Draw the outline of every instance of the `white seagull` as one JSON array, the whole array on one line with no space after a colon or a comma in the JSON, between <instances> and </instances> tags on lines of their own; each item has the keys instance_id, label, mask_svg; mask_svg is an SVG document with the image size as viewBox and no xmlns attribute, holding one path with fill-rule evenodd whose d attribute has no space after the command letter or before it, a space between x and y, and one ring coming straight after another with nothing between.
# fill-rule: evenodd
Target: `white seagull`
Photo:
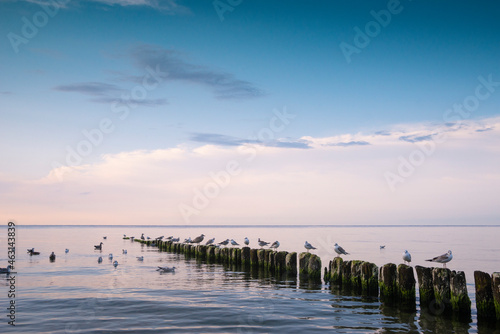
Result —
<instances>
[{"instance_id":1,"label":"white seagull","mask_svg":"<svg viewBox=\"0 0 500 334\"><path fill-rule=\"evenodd\" d=\"M113 263L113 266L116 268L118 265L118 261L115 260Z\"/></svg>"},{"instance_id":2,"label":"white seagull","mask_svg":"<svg viewBox=\"0 0 500 334\"><path fill-rule=\"evenodd\" d=\"M197 237L193 240L190 242L193 243L197 244L200 243L202 241L203 241L205 235L203 234L201 234L201 235Z\"/></svg>"},{"instance_id":3,"label":"white seagull","mask_svg":"<svg viewBox=\"0 0 500 334\"><path fill-rule=\"evenodd\" d=\"M452 251L450 250L448 250L448 252L439 256L435 257L434 258L425 260L425 261L442 263L444 268L446 268L446 263L452 260L453 258Z\"/></svg>"},{"instance_id":4,"label":"white seagull","mask_svg":"<svg viewBox=\"0 0 500 334\"><path fill-rule=\"evenodd\" d=\"M380 245L380 249L385 249L385 245Z\"/></svg>"},{"instance_id":5,"label":"white seagull","mask_svg":"<svg viewBox=\"0 0 500 334\"><path fill-rule=\"evenodd\" d=\"M216 238L211 238L213 239L209 239L206 243L206 245L210 245L214 243L215 239Z\"/></svg>"},{"instance_id":6,"label":"white seagull","mask_svg":"<svg viewBox=\"0 0 500 334\"><path fill-rule=\"evenodd\" d=\"M280 245L279 241L276 241L272 243L270 247L271 248L275 249L276 250Z\"/></svg>"},{"instance_id":7,"label":"white seagull","mask_svg":"<svg viewBox=\"0 0 500 334\"><path fill-rule=\"evenodd\" d=\"M175 272L176 267L175 266L170 268L171 267L162 267L158 266L158 270L157 268L156 270L162 273L167 272Z\"/></svg>"},{"instance_id":8,"label":"white seagull","mask_svg":"<svg viewBox=\"0 0 500 334\"><path fill-rule=\"evenodd\" d=\"M404 259L405 264L408 263L408 265L411 261L411 254L406 250L405 250L402 256L403 261Z\"/></svg>"},{"instance_id":9,"label":"white seagull","mask_svg":"<svg viewBox=\"0 0 500 334\"><path fill-rule=\"evenodd\" d=\"M180 238L179 237L171 239L172 242L179 242L180 240Z\"/></svg>"},{"instance_id":10,"label":"white seagull","mask_svg":"<svg viewBox=\"0 0 500 334\"><path fill-rule=\"evenodd\" d=\"M127 254L127 250L126 249L122 249L122 253L125 254Z\"/></svg>"},{"instance_id":11,"label":"white seagull","mask_svg":"<svg viewBox=\"0 0 500 334\"><path fill-rule=\"evenodd\" d=\"M98 259L98 263L101 263L103 260L104 259L100 256Z\"/></svg>"},{"instance_id":12,"label":"white seagull","mask_svg":"<svg viewBox=\"0 0 500 334\"><path fill-rule=\"evenodd\" d=\"M69 251L69 249L65 249L65 253L68 253Z\"/></svg>"},{"instance_id":13,"label":"white seagull","mask_svg":"<svg viewBox=\"0 0 500 334\"><path fill-rule=\"evenodd\" d=\"M108 257L109 257L110 261L111 260L113 259L113 255L111 252Z\"/></svg>"},{"instance_id":14,"label":"white seagull","mask_svg":"<svg viewBox=\"0 0 500 334\"><path fill-rule=\"evenodd\" d=\"M191 237L190 237L186 239L185 238L184 243L191 243L192 241L191 242Z\"/></svg>"},{"instance_id":15,"label":"white seagull","mask_svg":"<svg viewBox=\"0 0 500 334\"><path fill-rule=\"evenodd\" d=\"M343 255L347 255L350 254L346 252L341 246L336 243L335 242L334 249L335 251L339 256L343 254Z\"/></svg>"},{"instance_id":16,"label":"white seagull","mask_svg":"<svg viewBox=\"0 0 500 334\"><path fill-rule=\"evenodd\" d=\"M144 257L142 256L138 257L137 256L138 261L143 261L144 259Z\"/></svg>"},{"instance_id":17,"label":"white seagull","mask_svg":"<svg viewBox=\"0 0 500 334\"><path fill-rule=\"evenodd\" d=\"M304 246L307 250L308 253L309 251L309 250L313 249L317 249L311 245L311 244L306 241L305 242Z\"/></svg>"},{"instance_id":18,"label":"white seagull","mask_svg":"<svg viewBox=\"0 0 500 334\"><path fill-rule=\"evenodd\" d=\"M259 238L258 239L258 243L261 248L265 246L269 245L269 242L266 242L262 240Z\"/></svg>"},{"instance_id":19,"label":"white seagull","mask_svg":"<svg viewBox=\"0 0 500 334\"><path fill-rule=\"evenodd\" d=\"M217 244L220 245L226 246L229 242L231 240L227 239L219 243Z\"/></svg>"},{"instance_id":20,"label":"white seagull","mask_svg":"<svg viewBox=\"0 0 500 334\"><path fill-rule=\"evenodd\" d=\"M234 246L239 246L239 244L237 242L232 239L231 240L231 244Z\"/></svg>"},{"instance_id":21,"label":"white seagull","mask_svg":"<svg viewBox=\"0 0 500 334\"><path fill-rule=\"evenodd\" d=\"M247 245L249 245L249 241L248 237L245 237L244 240L245 245L249 246Z\"/></svg>"},{"instance_id":22,"label":"white seagull","mask_svg":"<svg viewBox=\"0 0 500 334\"><path fill-rule=\"evenodd\" d=\"M144 233L141 234L141 239L144 240L145 240Z\"/></svg>"}]
</instances>

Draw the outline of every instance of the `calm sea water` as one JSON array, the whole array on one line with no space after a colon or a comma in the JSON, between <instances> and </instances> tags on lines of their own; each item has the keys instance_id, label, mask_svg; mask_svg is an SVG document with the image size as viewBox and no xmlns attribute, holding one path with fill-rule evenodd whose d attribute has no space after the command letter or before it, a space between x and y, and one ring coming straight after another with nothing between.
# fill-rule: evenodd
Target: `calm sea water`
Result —
<instances>
[{"instance_id":1,"label":"calm sea water","mask_svg":"<svg viewBox=\"0 0 500 334\"><path fill-rule=\"evenodd\" d=\"M321 332L328 331L338 333L433 333L437 332L480 333L493 331L477 326L475 314L473 271L478 270L489 272L500 271L499 246L500 227L426 227L422 226L400 227L191 227L72 226L46 227L16 226L16 328L7 324L8 282L5 275L0 276L0 333L117 333L126 332L149 333L270 333ZM215 237L218 242L230 237L241 243L246 235L254 248L259 237L267 241L280 240L280 250L303 252L306 239L318 249L314 252L322 258L323 268L334 256L333 245L336 241L352 254L344 259L359 259L373 262L380 266L388 262L401 263L401 254L406 248L412 253L413 265L432 266L425 259L453 250L454 258L448 265L449 269L465 271L473 309L473 323L461 324L441 320L419 312L409 314L381 305L377 299L340 295L331 291L327 285L302 282L294 277L283 280L270 277L261 272L247 272L216 264L207 264L122 239L123 235L139 237L141 233L154 238L161 235L185 238L205 234L207 239ZM7 229L0 229L0 268L7 265ZM159 265L176 266L177 272L161 274L155 270ZM25 250L33 247L42 253L38 256L29 256ZM115 269L108 257L109 252L120 263ZM103 252L95 251L93 245L103 243ZM56 261L51 263L48 256L55 251ZM105 259L101 264L96 261L100 255ZM137 261L136 256L144 256L144 262ZM386 249L380 250L379 245L385 245Z\"/></svg>"}]
</instances>

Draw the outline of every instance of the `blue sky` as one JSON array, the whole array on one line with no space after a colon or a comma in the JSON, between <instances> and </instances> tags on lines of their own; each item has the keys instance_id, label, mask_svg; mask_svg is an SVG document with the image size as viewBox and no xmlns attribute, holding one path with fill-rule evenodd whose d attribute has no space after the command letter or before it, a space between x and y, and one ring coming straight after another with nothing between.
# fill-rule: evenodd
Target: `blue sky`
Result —
<instances>
[{"instance_id":1,"label":"blue sky","mask_svg":"<svg viewBox=\"0 0 500 334\"><path fill-rule=\"evenodd\" d=\"M1 35L0 130L2 134L0 172L7 217L23 220L23 209L49 208L36 223L41 223L59 210L65 213L60 224L103 201L120 203L124 178L111 182L110 174L126 165L131 168L124 174L133 178L144 172L140 165L156 154L178 164L158 167L158 175L150 170L150 178L138 177L132 187L143 198L154 198L151 220L157 223L186 222L181 203L193 203L196 192L210 182L209 173L220 171L247 146L258 147L258 157L244 166L245 175L232 175L231 183L193 216L198 223L230 222L243 217L257 223L288 222L303 223L315 206L319 223L383 223L393 202L394 185L408 193L405 204L412 198L426 198L430 189L420 186L444 176L438 170L454 170L457 180L472 179L478 169L484 175L497 175L495 170L482 171L484 163L491 163L497 146L496 127L500 97L495 82L500 81L499 6L496 2L364 1L277 1L163 1L147 0L31 1L0 1L0 29ZM397 171L400 156L409 158L417 143L436 142L432 136L442 132L453 133L457 141L447 140L407 177ZM370 194L386 198L374 222L353 212L360 203L355 182L366 178ZM326 209L331 203L309 194L329 180L332 187L338 178L346 180L339 211ZM420 217L419 222L452 222L455 216L464 216L462 204L437 210L434 215ZM467 219L483 216L488 223L498 222L498 212L485 198L479 206L469 208ZM240 207L243 202L251 206L263 194L276 187L276 194L268 199L275 209L264 208L262 217ZM280 182L294 184L296 173L308 175L292 189L307 196L289 197L291 189L280 189ZM467 112L451 118L448 109L466 102L480 101ZM109 130L87 146L85 132L90 133L104 122ZM479 193L498 194L497 183L475 181ZM86 219L102 222L119 210L117 204ZM222 213L230 192L239 203L233 215ZM106 188L109 197L88 199L88 205L73 193L89 198ZM342 42L358 48L347 58L341 49ZM355 42L359 30L370 35L362 47ZM375 15L392 12L386 24L376 23ZM294 214L287 205L314 202ZM92 182L81 179L101 169L107 170ZM85 153L68 160L68 152L80 149ZM447 188L451 194L469 189L465 185L457 190L454 185ZM274 118L287 113L294 116L281 123ZM150 189L153 183L165 186L159 194ZM379 167L355 171L360 163ZM484 153L468 146L477 140ZM468 164L464 171L456 167L463 158ZM473 100L478 87L485 98ZM394 222L413 222L403 216ZM165 191L173 181L176 191ZM22 192L31 193L33 197L23 199ZM129 166L130 155L139 159ZM394 179L387 171L405 180ZM57 180L49 181L51 175L58 175ZM72 173L57 169L69 167ZM377 31L365 31L371 25ZM26 223L35 222L30 215Z\"/></svg>"}]
</instances>

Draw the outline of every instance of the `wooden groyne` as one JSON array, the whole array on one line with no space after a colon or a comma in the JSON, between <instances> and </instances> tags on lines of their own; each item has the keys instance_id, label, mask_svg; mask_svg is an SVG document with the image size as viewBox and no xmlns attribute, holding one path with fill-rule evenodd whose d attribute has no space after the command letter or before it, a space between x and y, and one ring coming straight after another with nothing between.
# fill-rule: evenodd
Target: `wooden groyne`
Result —
<instances>
[{"instance_id":1,"label":"wooden groyne","mask_svg":"<svg viewBox=\"0 0 500 334\"><path fill-rule=\"evenodd\" d=\"M454 321L471 322L471 302L467 290L465 273L461 271L452 271L446 268L431 268L419 266L413 267L403 264L388 263L380 267L370 262L355 260L344 261L341 257L335 257L324 269L323 282L330 284L332 289L337 289L343 293L378 298L383 305L394 307L406 312L415 312L418 301L422 311L437 316L452 318ZM299 254L295 252L277 251L269 249L254 249L249 247L237 248L223 248L212 245L198 245L168 241L135 239L136 242L157 247L162 251L180 254L210 263L240 266L244 268L257 269L267 274L279 276L283 275L293 279L299 276L301 280L305 280L315 283L321 283L321 259L316 254L305 252ZM480 271L474 271L476 305L478 321L500 323L500 273L496 272L491 275ZM419 298L415 292L418 284Z\"/></svg>"}]
</instances>

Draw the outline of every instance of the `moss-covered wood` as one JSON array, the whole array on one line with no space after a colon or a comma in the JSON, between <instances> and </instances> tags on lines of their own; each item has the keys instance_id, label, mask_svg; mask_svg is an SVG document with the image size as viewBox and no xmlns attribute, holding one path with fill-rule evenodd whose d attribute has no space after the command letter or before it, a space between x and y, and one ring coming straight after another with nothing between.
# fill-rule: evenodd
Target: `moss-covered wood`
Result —
<instances>
[{"instance_id":1,"label":"moss-covered wood","mask_svg":"<svg viewBox=\"0 0 500 334\"><path fill-rule=\"evenodd\" d=\"M303 252L299 254L299 259L298 257L299 263L299 274L302 275L307 276L308 270L308 266L309 260L312 254L307 252Z\"/></svg>"},{"instance_id":2,"label":"moss-covered wood","mask_svg":"<svg viewBox=\"0 0 500 334\"><path fill-rule=\"evenodd\" d=\"M463 271L452 271L450 278L451 300L451 305L453 314L455 320L468 323L471 321L471 302L467 290L465 274Z\"/></svg>"},{"instance_id":3,"label":"moss-covered wood","mask_svg":"<svg viewBox=\"0 0 500 334\"><path fill-rule=\"evenodd\" d=\"M399 305L400 309L409 312L416 311L416 281L414 275L413 268L405 264L400 264L397 268L397 275L398 295Z\"/></svg>"},{"instance_id":4,"label":"moss-covered wood","mask_svg":"<svg viewBox=\"0 0 500 334\"><path fill-rule=\"evenodd\" d=\"M258 255L257 256L258 250L256 249L250 249L250 265L253 267L257 267L259 266Z\"/></svg>"},{"instance_id":5,"label":"moss-covered wood","mask_svg":"<svg viewBox=\"0 0 500 334\"><path fill-rule=\"evenodd\" d=\"M500 272L494 272L492 275L492 291L495 309L496 315L496 320L500 322Z\"/></svg>"},{"instance_id":6,"label":"moss-covered wood","mask_svg":"<svg viewBox=\"0 0 500 334\"><path fill-rule=\"evenodd\" d=\"M474 274L476 297L476 304L477 314L478 320L488 321L492 321L496 319L495 305L493 300L492 283L491 276L487 273L479 271L475 271Z\"/></svg>"},{"instance_id":7,"label":"moss-covered wood","mask_svg":"<svg viewBox=\"0 0 500 334\"><path fill-rule=\"evenodd\" d=\"M362 282L361 284L362 275L361 266L363 261L356 260L352 260L354 261L351 261L350 280L351 291L357 294L361 294L362 290Z\"/></svg>"},{"instance_id":8,"label":"moss-covered wood","mask_svg":"<svg viewBox=\"0 0 500 334\"><path fill-rule=\"evenodd\" d=\"M295 252L291 252L286 255L285 264L287 273L291 275L296 275L297 273L297 253Z\"/></svg>"},{"instance_id":9,"label":"moss-covered wood","mask_svg":"<svg viewBox=\"0 0 500 334\"><path fill-rule=\"evenodd\" d=\"M250 248L248 247L243 247L241 250L241 264L244 266L250 266Z\"/></svg>"},{"instance_id":10,"label":"moss-covered wood","mask_svg":"<svg viewBox=\"0 0 500 334\"><path fill-rule=\"evenodd\" d=\"M378 267L374 263L366 262L361 263L361 279L362 295L367 296L378 296Z\"/></svg>"},{"instance_id":11,"label":"moss-covered wood","mask_svg":"<svg viewBox=\"0 0 500 334\"><path fill-rule=\"evenodd\" d=\"M417 275L418 282L419 288L419 297L420 307L426 309L430 307L434 299L434 292L432 276L432 268L419 266L417 265L415 268Z\"/></svg>"},{"instance_id":12,"label":"moss-covered wood","mask_svg":"<svg viewBox=\"0 0 500 334\"><path fill-rule=\"evenodd\" d=\"M341 285L342 289L349 291L350 291L351 287L351 262L353 262L349 260L342 263L341 270Z\"/></svg>"},{"instance_id":13,"label":"moss-covered wood","mask_svg":"<svg viewBox=\"0 0 500 334\"><path fill-rule=\"evenodd\" d=\"M446 268L433 268L432 271L433 282L434 296L434 300L431 306L434 315L438 315L449 316L452 314L451 301L451 296L450 279L451 271Z\"/></svg>"},{"instance_id":14,"label":"moss-covered wood","mask_svg":"<svg viewBox=\"0 0 500 334\"><path fill-rule=\"evenodd\" d=\"M285 271L286 271L286 258L288 254L289 253L285 251L275 252L275 272L277 273L281 273Z\"/></svg>"},{"instance_id":15,"label":"moss-covered wood","mask_svg":"<svg viewBox=\"0 0 500 334\"><path fill-rule=\"evenodd\" d=\"M342 283L342 272L343 262L342 258L339 257L335 257L331 262L330 269L330 283L334 285L341 285Z\"/></svg>"},{"instance_id":16,"label":"moss-covered wood","mask_svg":"<svg viewBox=\"0 0 500 334\"><path fill-rule=\"evenodd\" d=\"M390 263L384 265L380 268L379 277L379 282L380 300L384 303L388 305L394 305L397 303L398 297L397 274L397 269L396 264Z\"/></svg>"},{"instance_id":17,"label":"moss-covered wood","mask_svg":"<svg viewBox=\"0 0 500 334\"><path fill-rule=\"evenodd\" d=\"M266 261L265 256L266 254L264 249L258 249L257 252L258 263L259 267L265 267L265 263Z\"/></svg>"},{"instance_id":18,"label":"moss-covered wood","mask_svg":"<svg viewBox=\"0 0 500 334\"><path fill-rule=\"evenodd\" d=\"M321 270L322 268L321 261L320 257L315 254L311 254L311 255L308 262L308 266L307 273L310 280L321 280Z\"/></svg>"}]
</instances>

